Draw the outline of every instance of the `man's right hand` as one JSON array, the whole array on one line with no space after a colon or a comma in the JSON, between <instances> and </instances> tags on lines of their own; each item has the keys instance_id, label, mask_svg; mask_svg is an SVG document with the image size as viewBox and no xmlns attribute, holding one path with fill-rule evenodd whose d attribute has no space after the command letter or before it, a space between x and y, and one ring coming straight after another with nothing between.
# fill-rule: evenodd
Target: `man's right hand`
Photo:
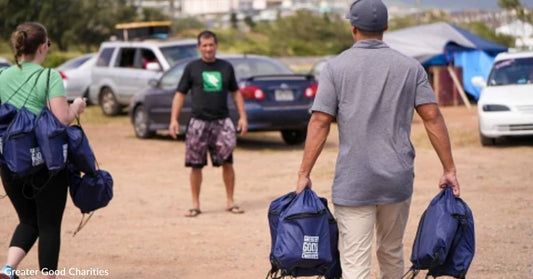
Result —
<instances>
[{"instance_id":1,"label":"man's right hand","mask_svg":"<svg viewBox=\"0 0 533 279\"><path fill-rule=\"evenodd\" d=\"M172 120L169 126L169 132L171 136L173 139L177 139L178 129L179 131L179 125L177 120L174 120L173 122Z\"/></svg>"},{"instance_id":2,"label":"man's right hand","mask_svg":"<svg viewBox=\"0 0 533 279\"><path fill-rule=\"evenodd\" d=\"M299 175L296 189L296 194L298 194L302 192L305 188L307 188L311 189L312 185L312 183L309 177L307 176Z\"/></svg>"},{"instance_id":3,"label":"man's right hand","mask_svg":"<svg viewBox=\"0 0 533 279\"><path fill-rule=\"evenodd\" d=\"M447 187L452 187L454 196L459 197L460 195L460 187L459 183L457 179L456 173L455 171L452 171L448 172L444 172L439 182L439 188L443 189Z\"/></svg>"}]
</instances>

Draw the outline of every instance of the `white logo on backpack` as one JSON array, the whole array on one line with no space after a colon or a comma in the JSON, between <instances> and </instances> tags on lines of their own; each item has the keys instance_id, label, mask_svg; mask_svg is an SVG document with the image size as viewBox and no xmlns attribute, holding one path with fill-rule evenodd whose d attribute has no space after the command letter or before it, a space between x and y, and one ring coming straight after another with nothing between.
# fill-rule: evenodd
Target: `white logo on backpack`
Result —
<instances>
[{"instance_id":1,"label":"white logo on backpack","mask_svg":"<svg viewBox=\"0 0 533 279\"><path fill-rule=\"evenodd\" d=\"M319 236L310 236L304 235L304 238L302 251L302 259L317 259L319 258L318 254L319 250Z\"/></svg>"},{"instance_id":2,"label":"white logo on backpack","mask_svg":"<svg viewBox=\"0 0 533 279\"><path fill-rule=\"evenodd\" d=\"M32 162L32 166L36 166L40 165L44 163L44 160L41 152L39 147L34 147L36 148L30 148L31 158Z\"/></svg>"},{"instance_id":3,"label":"white logo on backpack","mask_svg":"<svg viewBox=\"0 0 533 279\"><path fill-rule=\"evenodd\" d=\"M63 156L64 162L62 163L66 163L67 159L68 149L68 144L63 144L62 149L63 147Z\"/></svg>"}]
</instances>

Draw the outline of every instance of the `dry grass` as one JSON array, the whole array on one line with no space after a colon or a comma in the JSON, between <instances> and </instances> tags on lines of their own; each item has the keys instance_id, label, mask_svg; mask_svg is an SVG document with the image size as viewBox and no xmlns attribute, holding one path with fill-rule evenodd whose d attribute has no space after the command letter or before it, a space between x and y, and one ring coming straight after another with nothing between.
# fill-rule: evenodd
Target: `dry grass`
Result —
<instances>
[{"instance_id":1,"label":"dry grass","mask_svg":"<svg viewBox=\"0 0 533 279\"><path fill-rule=\"evenodd\" d=\"M93 105L87 107L83 114L81 114L80 119L82 125L87 124L105 124L118 123L126 125L131 125L130 119L126 112L117 116L110 117L103 114L101 108L98 106Z\"/></svg>"}]
</instances>

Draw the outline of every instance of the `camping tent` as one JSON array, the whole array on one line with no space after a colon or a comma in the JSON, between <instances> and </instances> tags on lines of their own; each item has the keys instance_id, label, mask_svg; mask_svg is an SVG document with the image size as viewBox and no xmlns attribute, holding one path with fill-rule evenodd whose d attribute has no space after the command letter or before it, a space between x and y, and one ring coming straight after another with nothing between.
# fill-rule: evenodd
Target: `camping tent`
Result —
<instances>
[{"instance_id":1,"label":"camping tent","mask_svg":"<svg viewBox=\"0 0 533 279\"><path fill-rule=\"evenodd\" d=\"M416 59L426 66L454 64L463 68L463 86L466 92L476 99L479 97L480 89L472 85L470 81L473 76L482 76L487 79L492 62L497 54L501 52L507 51L507 48L496 44L479 37L464 29L448 23L440 22L432 24L418 26L385 33L384 40L390 47Z\"/></svg>"}]
</instances>

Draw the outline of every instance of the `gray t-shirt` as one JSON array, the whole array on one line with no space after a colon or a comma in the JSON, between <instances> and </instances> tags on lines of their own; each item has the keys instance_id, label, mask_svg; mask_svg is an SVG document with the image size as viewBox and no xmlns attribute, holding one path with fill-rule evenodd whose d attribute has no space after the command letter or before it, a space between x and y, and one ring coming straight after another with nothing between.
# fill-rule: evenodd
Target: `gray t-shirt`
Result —
<instances>
[{"instance_id":1,"label":"gray t-shirt","mask_svg":"<svg viewBox=\"0 0 533 279\"><path fill-rule=\"evenodd\" d=\"M419 62L392 49L380 40L364 40L356 43L350 48L327 62L320 76L318 92L311 110L329 114L337 118L340 144L332 193L333 203L338 205L355 206L396 203L406 200L412 195L414 172L413 164L415 155L414 149L410 141L411 124L415 106L428 103L436 103L435 95L428 82L426 73Z\"/></svg>"}]
</instances>

